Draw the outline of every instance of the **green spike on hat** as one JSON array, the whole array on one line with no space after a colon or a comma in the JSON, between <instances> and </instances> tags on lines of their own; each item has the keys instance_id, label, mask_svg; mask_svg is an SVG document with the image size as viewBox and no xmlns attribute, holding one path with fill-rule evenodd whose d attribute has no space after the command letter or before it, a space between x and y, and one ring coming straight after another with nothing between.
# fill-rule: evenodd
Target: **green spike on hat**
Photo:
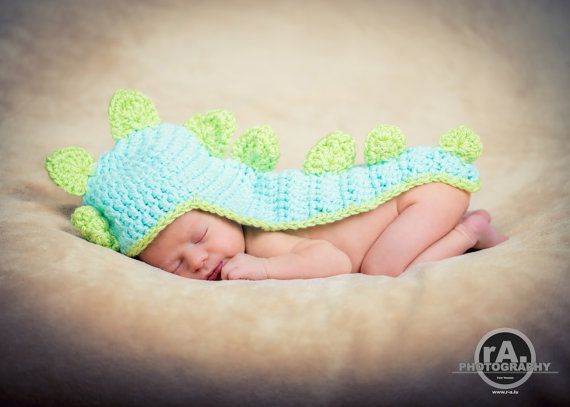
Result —
<instances>
[{"instance_id":1,"label":"green spike on hat","mask_svg":"<svg viewBox=\"0 0 570 407\"><path fill-rule=\"evenodd\" d=\"M464 126L460 126L451 130L440 137L439 144L443 150L447 151L461 158L467 163L473 162L482 154L482 145L479 136L470 129Z\"/></svg>"},{"instance_id":2,"label":"green spike on hat","mask_svg":"<svg viewBox=\"0 0 570 407\"><path fill-rule=\"evenodd\" d=\"M231 157L250 166L258 171L264 172L273 170L276 166L280 156L279 144L276 135L270 127L266 126L258 126L250 129L240 136L233 147Z\"/></svg>"},{"instance_id":3,"label":"green spike on hat","mask_svg":"<svg viewBox=\"0 0 570 407\"><path fill-rule=\"evenodd\" d=\"M159 124L160 120L157 112L151 100L138 91L121 89L116 92L111 100L108 111L111 128L111 132L113 139L118 140L125 138L134 131L139 130Z\"/></svg>"},{"instance_id":4,"label":"green spike on hat","mask_svg":"<svg viewBox=\"0 0 570 407\"><path fill-rule=\"evenodd\" d=\"M110 248L114 250L119 250L119 243L110 230L108 222L95 207L87 205L76 208L71 217L71 223L81 234L86 240L104 247Z\"/></svg>"},{"instance_id":5,"label":"green spike on hat","mask_svg":"<svg viewBox=\"0 0 570 407\"><path fill-rule=\"evenodd\" d=\"M193 116L184 123L184 126L194 134L210 152L213 156L223 157L226 151L229 142L235 133L236 127L236 121L233 115L228 111L221 109L216 109L203 114L197 114Z\"/></svg>"},{"instance_id":6,"label":"green spike on hat","mask_svg":"<svg viewBox=\"0 0 570 407\"><path fill-rule=\"evenodd\" d=\"M83 197L83 204L72 214L71 223L88 241L133 256L139 255L169 223L192 208L207 211L243 224L271 231L297 229L334 222L349 216L371 210L390 199L418 185L433 182L442 182L470 192L480 189L479 172L471 163L480 156L482 148L479 136L462 125L440 136L439 146L422 146L406 148L406 140L400 129L394 126L378 125L367 135L364 152L365 164L355 165L355 142L351 136L339 131L331 133L318 142L308 153L302 169L288 169L281 172L273 172L280 156L278 139L269 126L256 126L244 132L233 145L230 157L224 158L236 129L235 119L231 113L221 109L194 115L182 125L162 123L152 102L140 92L122 89L113 94L109 107L109 119L112 137L116 140L114 147L101 155L97 162L82 148L70 147L55 151L46 159L45 166L49 177L68 193Z\"/></svg>"},{"instance_id":7,"label":"green spike on hat","mask_svg":"<svg viewBox=\"0 0 570 407\"><path fill-rule=\"evenodd\" d=\"M93 172L94 160L92 156L85 150L79 147L68 147L56 151L49 156L45 162L45 167L54 183L72 195L82 196L86 193L88 176Z\"/></svg>"},{"instance_id":8,"label":"green spike on hat","mask_svg":"<svg viewBox=\"0 0 570 407\"><path fill-rule=\"evenodd\" d=\"M338 131L328 135L318 142L309 152L304 163L303 167L306 174L314 174L318 175L328 172L341 172L347 170L353 166L355 161L355 143L353 138L349 134Z\"/></svg>"},{"instance_id":9,"label":"green spike on hat","mask_svg":"<svg viewBox=\"0 0 570 407\"><path fill-rule=\"evenodd\" d=\"M384 125L380 125L373 129L366 138L364 154L365 156L365 162L369 165L373 165L389 159L398 157L405 149L406 143L405 137L400 129L396 126Z\"/></svg>"}]
</instances>

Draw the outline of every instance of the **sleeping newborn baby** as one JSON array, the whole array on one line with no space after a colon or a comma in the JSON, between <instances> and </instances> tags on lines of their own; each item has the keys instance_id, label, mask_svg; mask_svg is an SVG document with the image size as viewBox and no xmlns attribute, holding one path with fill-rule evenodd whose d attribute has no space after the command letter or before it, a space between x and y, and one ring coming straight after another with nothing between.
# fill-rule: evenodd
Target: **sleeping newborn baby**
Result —
<instances>
[{"instance_id":1,"label":"sleeping newborn baby","mask_svg":"<svg viewBox=\"0 0 570 407\"><path fill-rule=\"evenodd\" d=\"M471 248L482 249L494 246L508 239L491 226L489 212L478 210L463 216L469 204L469 193L442 183L431 183L414 188L368 212L352 216L336 222L293 231L273 232L245 226L213 214L197 210L185 213L164 229L138 257L145 262L177 275L194 279L215 280L305 279L360 272L365 274L397 276L411 266L420 262L439 260L459 255Z\"/></svg>"},{"instance_id":2,"label":"sleeping newborn baby","mask_svg":"<svg viewBox=\"0 0 570 407\"><path fill-rule=\"evenodd\" d=\"M232 146L230 158L225 155L236 128L233 114L220 109L193 116L182 125L161 123L153 103L139 91L119 90L114 94L109 107L109 121L115 145L97 161L83 148L70 147L57 150L46 159L45 165L49 178L67 192L83 197L83 203L71 216L71 224L87 240L183 277L208 280L311 278L358 272L373 275L397 276L415 264L460 255L470 248L483 249L499 244L508 238L492 228L490 214L482 209L466 215L471 193L480 189L479 172L471 163L481 155L482 147L479 137L468 128L458 127L442 135L437 146L406 147L406 140L400 129L389 125L378 125L366 137L363 164L355 165L355 143L351 136L339 131L328 134L308 152L302 168L273 172L279 157L278 140L269 126L254 127L242 134Z\"/></svg>"}]
</instances>

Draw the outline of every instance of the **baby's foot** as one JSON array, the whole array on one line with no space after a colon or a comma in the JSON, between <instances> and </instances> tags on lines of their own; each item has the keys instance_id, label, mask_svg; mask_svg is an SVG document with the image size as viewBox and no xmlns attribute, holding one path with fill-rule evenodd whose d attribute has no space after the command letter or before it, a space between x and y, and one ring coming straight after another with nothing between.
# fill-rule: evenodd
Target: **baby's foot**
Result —
<instances>
[{"instance_id":1,"label":"baby's foot","mask_svg":"<svg viewBox=\"0 0 570 407\"><path fill-rule=\"evenodd\" d=\"M470 237L475 243L472 249L483 249L493 247L509 239L506 235L499 233L490 223L490 216L488 212L484 210L478 210L467 215L458 227Z\"/></svg>"}]
</instances>

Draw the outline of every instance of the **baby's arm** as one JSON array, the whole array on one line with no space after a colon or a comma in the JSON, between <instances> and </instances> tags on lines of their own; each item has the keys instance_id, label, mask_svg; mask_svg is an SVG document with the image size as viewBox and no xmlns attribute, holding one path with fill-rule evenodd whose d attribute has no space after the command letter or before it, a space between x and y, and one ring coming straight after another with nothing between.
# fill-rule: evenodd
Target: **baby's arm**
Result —
<instances>
[{"instance_id":1,"label":"baby's arm","mask_svg":"<svg viewBox=\"0 0 570 407\"><path fill-rule=\"evenodd\" d=\"M352 268L351 262L349 258L346 254L331 243L324 240L304 239L296 245L290 253L264 259L266 262L266 267L268 278L277 279L297 279L326 277L334 275L350 273Z\"/></svg>"},{"instance_id":2,"label":"baby's arm","mask_svg":"<svg viewBox=\"0 0 570 407\"><path fill-rule=\"evenodd\" d=\"M350 259L345 253L328 241L311 239L295 236L281 232L267 232L260 231L250 234L246 242L246 250L248 254L244 254L234 257L222 271L222 279L257 279L261 278L280 279L303 279L324 277L341 274L347 274L351 272L352 266Z\"/></svg>"}]
</instances>

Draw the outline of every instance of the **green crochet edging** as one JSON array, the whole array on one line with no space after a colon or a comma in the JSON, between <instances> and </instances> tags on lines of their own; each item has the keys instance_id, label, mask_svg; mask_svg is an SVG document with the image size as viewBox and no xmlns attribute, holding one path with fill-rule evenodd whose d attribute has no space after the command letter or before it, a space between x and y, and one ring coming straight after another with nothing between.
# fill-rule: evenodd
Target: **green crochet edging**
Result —
<instances>
[{"instance_id":1,"label":"green crochet edging","mask_svg":"<svg viewBox=\"0 0 570 407\"><path fill-rule=\"evenodd\" d=\"M354 215L371 210L398 195L416 186L434 182L441 182L472 193L478 191L481 186L480 181L474 182L444 174L424 175L403 183L388 191L367 203L350 206L341 211L330 213L323 213L317 216L302 221L286 223L275 223L269 224L254 218L241 216L232 211L200 199L194 199L179 205L173 210L164 216L149 233L134 244L125 254L130 257L135 257L145 249L156 237L159 233L177 218L190 210L195 209L207 211L235 221L243 225L261 228L266 231L279 231L305 228L322 224L327 224Z\"/></svg>"},{"instance_id":2,"label":"green crochet edging","mask_svg":"<svg viewBox=\"0 0 570 407\"><path fill-rule=\"evenodd\" d=\"M122 139L128 136L135 130L139 130L159 124L160 120L157 110L150 99L140 92L132 90L120 89L113 96L109 105L108 114L112 137L116 140Z\"/></svg>"}]
</instances>

